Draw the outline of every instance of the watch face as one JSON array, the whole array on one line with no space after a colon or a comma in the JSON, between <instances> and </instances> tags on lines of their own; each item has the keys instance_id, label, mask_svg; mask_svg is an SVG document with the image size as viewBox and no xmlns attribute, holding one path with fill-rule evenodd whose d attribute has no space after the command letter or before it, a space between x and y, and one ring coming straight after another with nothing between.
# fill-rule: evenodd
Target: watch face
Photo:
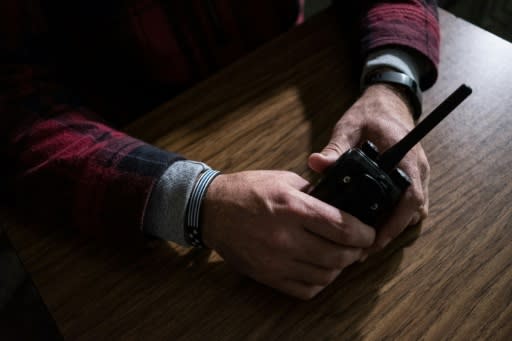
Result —
<instances>
[{"instance_id":1,"label":"watch face","mask_svg":"<svg viewBox=\"0 0 512 341\"><path fill-rule=\"evenodd\" d=\"M0 225L0 338L7 340L62 340L63 338L59 332L56 324L42 300L30 277L24 268L19 258L7 237L7 236Z\"/></svg>"}]
</instances>

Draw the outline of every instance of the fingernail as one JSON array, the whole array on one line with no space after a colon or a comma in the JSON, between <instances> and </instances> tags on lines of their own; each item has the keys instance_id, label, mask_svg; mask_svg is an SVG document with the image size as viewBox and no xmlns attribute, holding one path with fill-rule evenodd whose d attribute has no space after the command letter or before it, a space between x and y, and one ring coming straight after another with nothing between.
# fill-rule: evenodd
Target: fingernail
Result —
<instances>
[{"instance_id":1,"label":"fingernail","mask_svg":"<svg viewBox=\"0 0 512 341\"><path fill-rule=\"evenodd\" d=\"M338 160L337 159L339 155L335 151L329 150L323 150L320 154L323 158L329 160L329 161L336 160Z\"/></svg>"}]
</instances>

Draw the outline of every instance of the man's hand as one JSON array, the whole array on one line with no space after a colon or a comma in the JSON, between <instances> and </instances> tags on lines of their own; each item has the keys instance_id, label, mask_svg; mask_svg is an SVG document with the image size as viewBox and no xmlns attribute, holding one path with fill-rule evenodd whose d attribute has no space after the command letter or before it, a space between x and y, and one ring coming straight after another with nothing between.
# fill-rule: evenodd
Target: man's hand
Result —
<instances>
[{"instance_id":1,"label":"man's hand","mask_svg":"<svg viewBox=\"0 0 512 341\"><path fill-rule=\"evenodd\" d=\"M203 239L206 246L214 249L229 263L239 271L263 283L293 296L303 299L309 299L315 296L336 278L344 268L356 261L363 255L363 248L371 247L375 238L374 230L353 217L304 193L309 186L308 182L294 173L281 171L251 171L218 176L210 185L202 205Z\"/></svg>"},{"instance_id":2,"label":"man's hand","mask_svg":"<svg viewBox=\"0 0 512 341\"><path fill-rule=\"evenodd\" d=\"M382 152L393 145L414 128L414 122L409 108L404 98L394 89L387 85L380 84L369 87L358 101L344 114L335 127L330 141L321 153L315 153L310 156L309 161L310 168L317 172L321 173L336 161L338 157L351 147L359 145L366 140L373 142ZM406 191L394 211L384 225L379 228L376 240L369 252L376 251L385 247L390 241L396 237L408 226L418 224L428 214L428 187L430 172L428 161L422 147L418 144L408 153L399 165L409 176L413 180L412 184Z\"/></svg>"}]
</instances>

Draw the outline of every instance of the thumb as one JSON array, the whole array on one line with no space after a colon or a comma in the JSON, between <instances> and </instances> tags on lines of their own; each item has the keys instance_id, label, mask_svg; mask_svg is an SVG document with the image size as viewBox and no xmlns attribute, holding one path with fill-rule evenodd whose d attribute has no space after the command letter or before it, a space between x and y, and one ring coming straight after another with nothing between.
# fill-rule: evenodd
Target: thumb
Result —
<instances>
[{"instance_id":1,"label":"thumb","mask_svg":"<svg viewBox=\"0 0 512 341\"><path fill-rule=\"evenodd\" d=\"M350 148L350 144L344 139L336 138L338 139L332 139L323 150L319 153L313 153L309 156L308 163L309 167L314 171L320 173L324 172L327 168L334 164L338 158Z\"/></svg>"}]
</instances>

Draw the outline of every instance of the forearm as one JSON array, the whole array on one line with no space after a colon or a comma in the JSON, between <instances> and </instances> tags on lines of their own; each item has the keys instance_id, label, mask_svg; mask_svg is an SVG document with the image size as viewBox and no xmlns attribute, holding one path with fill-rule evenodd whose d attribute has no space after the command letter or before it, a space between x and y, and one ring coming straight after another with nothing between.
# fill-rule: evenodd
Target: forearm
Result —
<instances>
[{"instance_id":1,"label":"forearm","mask_svg":"<svg viewBox=\"0 0 512 341\"><path fill-rule=\"evenodd\" d=\"M162 173L174 162L183 158L175 154L164 151L112 129L101 123L87 118L77 112L70 111L51 118L39 117L27 125L18 126L8 137L7 164L13 169L11 182L16 205L34 216L52 220L57 219L64 224L73 226L86 231L96 233L123 233L140 230L151 190Z\"/></svg>"},{"instance_id":2,"label":"forearm","mask_svg":"<svg viewBox=\"0 0 512 341\"><path fill-rule=\"evenodd\" d=\"M129 136L106 125L98 116L79 104L74 97L53 81L52 74L44 67L19 63L2 63L0 67L0 112L2 119L0 134L2 141L2 156L9 175L10 196L14 198L14 204L24 212L35 218L49 219L87 231L123 233L140 230L151 190L163 172L174 162L183 158L179 155L161 150Z\"/></svg>"}]
</instances>

